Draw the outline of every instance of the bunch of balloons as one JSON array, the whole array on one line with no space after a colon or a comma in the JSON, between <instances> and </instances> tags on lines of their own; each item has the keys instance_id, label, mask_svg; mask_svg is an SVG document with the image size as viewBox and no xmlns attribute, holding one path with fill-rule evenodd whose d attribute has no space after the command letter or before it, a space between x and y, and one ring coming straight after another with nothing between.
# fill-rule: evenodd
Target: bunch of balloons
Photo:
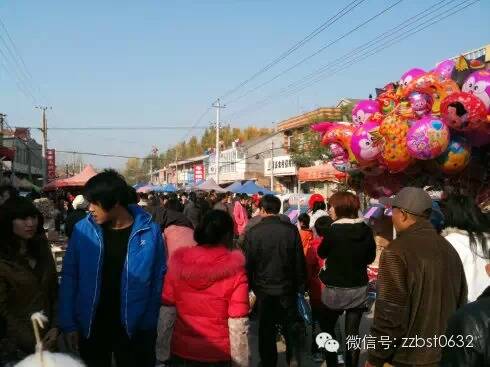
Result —
<instances>
[{"instance_id":1,"label":"bunch of balloons","mask_svg":"<svg viewBox=\"0 0 490 367\"><path fill-rule=\"evenodd\" d=\"M450 59L438 64L435 69L428 72L418 68L411 69L402 75L398 84L391 83L381 90L376 99L362 100L352 109L352 123L338 122L324 122L316 124L312 128L323 135L322 143L329 148L334 158L332 163L337 170L348 173L361 172L370 177L387 173L393 174L405 171L416 161L432 161L441 172L448 175L458 173L465 169L470 160L472 147L490 144L490 70L481 69L473 71L459 86L453 78L457 64Z\"/></svg>"}]
</instances>

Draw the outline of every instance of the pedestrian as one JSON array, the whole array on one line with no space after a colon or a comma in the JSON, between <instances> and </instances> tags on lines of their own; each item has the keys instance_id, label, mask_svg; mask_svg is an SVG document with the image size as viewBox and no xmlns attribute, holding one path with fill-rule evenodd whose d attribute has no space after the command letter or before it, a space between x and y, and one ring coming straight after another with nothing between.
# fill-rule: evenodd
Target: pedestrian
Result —
<instances>
[{"instance_id":1,"label":"pedestrian","mask_svg":"<svg viewBox=\"0 0 490 367\"><path fill-rule=\"evenodd\" d=\"M197 200L197 196L195 192L191 192L187 195L182 197L183 205L184 203L184 208L183 212L186 217L190 220L195 229L199 223L201 219L201 209L198 205Z\"/></svg>"},{"instance_id":2,"label":"pedestrian","mask_svg":"<svg viewBox=\"0 0 490 367\"><path fill-rule=\"evenodd\" d=\"M321 244L318 248L318 256L327 261L319 276L325 287L322 293L322 299L327 308L324 315L326 331L335 339L340 340L340 335L335 334L335 326L340 316L345 312L345 332L346 338L356 338L359 334L359 327L362 316L365 311L368 292L368 283L367 266L374 261L376 254L376 244L371 230L358 215L360 205L359 198L350 192L337 192L329 198L329 214L333 222L330 227L325 228L321 234L323 239ZM345 365L349 367L358 366L359 350L346 350ZM333 352L326 352L326 358L328 366L338 366L337 354Z\"/></svg>"},{"instance_id":3,"label":"pedestrian","mask_svg":"<svg viewBox=\"0 0 490 367\"><path fill-rule=\"evenodd\" d=\"M182 192L180 195L180 199L182 206L183 204L184 210L187 205L188 205L189 201L189 196L187 192Z\"/></svg>"},{"instance_id":4,"label":"pedestrian","mask_svg":"<svg viewBox=\"0 0 490 367\"><path fill-rule=\"evenodd\" d=\"M449 319L448 326L445 335L446 340L455 342L451 345L449 341L443 349L440 367L457 367L461 366L470 367L490 366L490 287L489 285L476 300L464 306L460 309ZM486 275L490 278L490 253L487 247L486 256Z\"/></svg>"},{"instance_id":5,"label":"pedestrian","mask_svg":"<svg viewBox=\"0 0 490 367\"><path fill-rule=\"evenodd\" d=\"M176 307L176 317L171 344L172 366L230 366L247 367L249 358L248 347L248 324L249 304L248 285L243 254L239 251L231 249L233 238L233 222L228 214L219 210L212 210L203 219L195 231L195 239L198 245L177 250L169 263L169 271L167 275L162 296L163 305L170 308Z\"/></svg>"},{"instance_id":6,"label":"pedestrian","mask_svg":"<svg viewBox=\"0 0 490 367\"><path fill-rule=\"evenodd\" d=\"M303 249L305 256L309 250L312 244L313 238L314 240L313 232L310 227L310 218L308 214L304 213L303 213L298 216L298 225L302 243Z\"/></svg>"},{"instance_id":7,"label":"pedestrian","mask_svg":"<svg viewBox=\"0 0 490 367\"><path fill-rule=\"evenodd\" d=\"M127 186L122 176L112 170L107 170L91 178L84 187L84 196L90 204L89 209L90 215L78 223L70 239L63 263L60 298L58 306L60 326L65 335L69 348L73 351L79 350L82 359L88 367L110 367L113 356L117 367L132 366L154 367L155 361L155 344L157 321L159 312L162 283L166 267L165 263L164 246L159 226L151 220L151 216L137 205L128 205L129 196Z\"/></svg>"},{"instance_id":8,"label":"pedestrian","mask_svg":"<svg viewBox=\"0 0 490 367\"><path fill-rule=\"evenodd\" d=\"M475 203L474 198L465 195L455 194L451 194L443 203L445 221L444 222L445 228L442 234L447 241L451 243L458 253L462 261L468 287L468 301L472 302L476 300L486 288L490 286L490 278L486 276L485 269L487 264L486 255L490 247L490 222Z\"/></svg>"},{"instance_id":9,"label":"pedestrian","mask_svg":"<svg viewBox=\"0 0 490 367\"><path fill-rule=\"evenodd\" d=\"M6 365L17 362L26 356L34 352L35 340L30 319L31 314L43 310L49 321L42 338L45 348L49 349L55 345L58 332L55 326L55 313L57 297L57 275L53 257L43 229L43 219L40 213L28 199L20 197L11 197L3 204L0 214L0 231L1 235L0 258L0 366Z\"/></svg>"},{"instance_id":10,"label":"pedestrian","mask_svg":"<svg viewBox=\"0 0 490 367\"><path fill-rule=\"evenodd\" d=\"M239 236L243 233L248 222L248 215L246 205L248 198L248 194L242 194L238 196L238 200L235 202L234 209L234 216L233 216L235 224L235 236Z\"/></svg>"},{"instance_id":11,"label":"pedestrian","mask_svg":"<svg viewBox=\"0 0 490 367\"><path fill-rule=\"evenodd\" d=\"M317 219L324 216L328 216L328 212L326 210L326 206L324 197L320 194L313 194L309 199L308 203L310 212L310 227L314 232L314 229L315 223Z\"/></svg>"},{"instance_id":12,"label":"pedestrian","mask_svg":"<svg viewBox=\"0 0 490 367\"><path fill-rule=\"evenodd\" d=\"M4 204L9 198L13 198L18 196L18 192L13 186L9 185L4 185L0 186L0 206Z\"/></svg>"},{"instance_id":13,"label":"pedestrian","mask_svg":"<svg viewBox=\"0 0 490 367\"><path fill-rule=\"evenodd\" d=\"M321 296L325 286L320 280L318 276L319 272L325 266L325 261L318 256L318 247L323 243L323 238L330 228L333 220L327 216L319 217L315 224L315 231L319 235L312 239L311 243L308 247L305 255L307 271L307 286L310 304L312 311L312 335L317 335L315 330L318 325L321 332L327 332L326 317L327 309L322 300ZM324 361L324 357L317 344L315 338L312 338L311 351L313 360L318 363Z\"/></svg>"},{"instance_id":14,"label":"pedestrian","mask_svg":"<svg viewBox=\"0 0 490 367\"><path fill-rule=\"evenodd\" d=\"M261 212L262 220L245 234L244 245L247 261L247 269L250 285L257 298L257 305L259 328L259 353L262 367L277 366L277 353L276 342L277 332L276 325L281 325L283 335L286 341L286 355L289 366L299 366L302 348L303 322L297 308L298 294L303 295L305 291L306 271L305 260L300 237L298 230L295 226L280 219L278 215L281 205L280 199L272 195L264 195L261 201Z\"/></svg>"},{"instance_id":15,"label":"pedestrian","mask_svg":"<svg viewBox=\"0 0 490 367\"><path fill-rule=\"evenodd\" d=\"M431 198L423 189L412 187L405 187L391 200L392 218L398 237L387 246L381 254L377 284L377 295L373 325L371 329L371 335L376 342L376 348L369 350L367 366L382 366L386 362L395 365L426 366L438 366L441 356L440 345L434 345L416 346L410 341L419 338L425 340L442 335L446 328L449 317L460 307L466 303L467 289L463 266L457 252L443 237L439 235L429 221L432 204Z\"/></svg>"},{"instance_id":16,"label":"pedestrian","mask_svg":"<svg viewBox=\"0 0 490 367\"><path fill-rule=\"evenodd\" d=\"M68 238L70 238L72 234L74 227L80 220L84 219L87 215L87 211L89 204L87 200L81 195L77 195L74 199L72 203L73 211L67 215L65 227L65 232Z\"/></svg>"}]
</instances>

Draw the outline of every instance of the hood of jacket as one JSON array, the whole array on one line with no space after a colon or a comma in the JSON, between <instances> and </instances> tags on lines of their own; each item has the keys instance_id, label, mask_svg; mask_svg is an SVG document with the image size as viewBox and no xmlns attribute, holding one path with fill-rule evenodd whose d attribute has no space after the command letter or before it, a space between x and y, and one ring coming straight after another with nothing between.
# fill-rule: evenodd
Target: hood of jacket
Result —
<instances>
[{"instance_id":1,"label":"hood of jacket","mask_svg":"<svg viewBox=\"0 0 490 367\"><path fill-rule=\"evenodd\" d=\"M366 224L362 218L351 219L347 218L343 218L332 223L332 229L338 232L342 232L342 237L348 240L356 241L365 239L368 236L372 236L372 231L370 227Z\"/></svg>"},{"instance_id":2,"label":"hood of jacket","mask_svg":"<svg viewBox=\"0 0 490 367\"><path fill-rule=\"evenodd\" d=\"M169 271L175 271L177 279L186 283L191 287L195 289L205 289L210 287L216 282L233 276L244 270L245 263L245 259L241 251L236 250L232 251L223 246L212 247L202 246L187 247L176 250L170 261Z\"/></svg>"}]
</instances>

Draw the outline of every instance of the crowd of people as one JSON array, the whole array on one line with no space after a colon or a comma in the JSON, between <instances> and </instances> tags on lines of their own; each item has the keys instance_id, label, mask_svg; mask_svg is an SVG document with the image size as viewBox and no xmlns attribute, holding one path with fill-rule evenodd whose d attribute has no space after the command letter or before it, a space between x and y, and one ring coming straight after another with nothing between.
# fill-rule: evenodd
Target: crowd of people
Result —
<instances>
[{"instance_id":1,"label":"crowd of people","mask_svg":"<svg viewBox=\"0 0 490 367\"><path fill-rule=\"evenodd\" d=\"M281 336L285 342L287 366L304 366L307 359L337 367L340 360L348 367L359 367L360 351L351 342L360 339L360 322L370 305L369 297L375 283L376 298L373 323L369 335L373 343L364 366L490 366L490 220L468 196L452 193L439 203L444 220L440 228L430 223L433 201L422 188L404 187L394 198L383 201L384 208L391 210L391 218L384 213L374 221L363 217L358 196L351 192L337 192L326 199L317 193L310 196L308 213L301 213L295 222L281 212L281 201L276 196L259 193L253 196L211 192L205 193L137 194L116 171L106 170L90 179L79 196L68 199L64 228L69 240L59 281L44 224L45 218L33 199L21 197L12 187L0 186L0 367L12 366L35 351L35 337L31 329L30 315L42 309L49 321L42 334L44 348L74 354L88 367L157 366L251 366L251 321L257 323L258 359L261 367L272 367L278 364L277 339ZM326 342L345 340L338 351L317 342L318 333L329 333ZM311 347L306 344L307 327L312 335ZM338 321L343 314L345 318L343 334Z\"/></svg>"}]
</instances>

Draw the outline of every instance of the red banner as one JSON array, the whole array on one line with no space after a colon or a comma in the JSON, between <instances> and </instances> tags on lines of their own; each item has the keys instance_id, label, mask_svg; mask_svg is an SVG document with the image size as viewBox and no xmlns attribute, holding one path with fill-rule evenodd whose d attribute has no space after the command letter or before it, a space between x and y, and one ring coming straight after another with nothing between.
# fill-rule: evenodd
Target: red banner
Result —
<instances>
[{"instance_id":1,"label":"red banner","mask_svg":"<svg viewBox=\"0 0 490 367\"><path fill-rule=\"evenodd\" d=\"M55 149L47 149L46 152L47 174L48 172L48 181L51 181L56 179L56 158Z\"/></svg>"},{"instance_id":2,"label":"red banner","mask_svg":"<svg viewBox=\"0 0 490 367\"><path fill-rule=\"evenodd\" d=\"M205 175L204 166L203 164L197 164L199 165L194 165L194 182L198 182L203 180L205 179Z\"/></svg>"}]
</instances>

